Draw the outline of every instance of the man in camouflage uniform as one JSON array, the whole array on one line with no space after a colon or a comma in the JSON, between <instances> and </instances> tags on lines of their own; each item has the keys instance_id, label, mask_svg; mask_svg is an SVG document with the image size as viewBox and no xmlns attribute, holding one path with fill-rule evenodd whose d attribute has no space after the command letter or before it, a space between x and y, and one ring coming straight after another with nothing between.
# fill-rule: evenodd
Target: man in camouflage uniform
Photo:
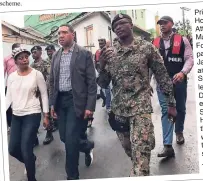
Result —
<instances>
[{"instance_id":1,"label":"man in camouflage uniform","mask_svg":"<svg viewBox=\"0 0 203 181\"><path fill-rule=\"evenodd\" d=\"M47 53L47 57L48 56L46 60L47 61L49 65L49 70L51 66L52 57L53 55L56 51L56 50L54 45L48 45L45 49ZM52 118L51 121L52 128L52 132L56 131L58 128L57 121ZM48 87L49 85L49 74L47 77Z\"/></svg>"},{"instance_id":2,"label":"man in camouflage uniform","mask_svg":"<svg viewBox=\"0 0 203 181\"><path fill-rule=\"evenodd\" d=\"M134 36L132 31L133 27L131 18L127 15L121 14L115 16L114 20L112 22L112 29L118 37L118 39L114 41L113 47L107 48L103 48L100 56L101 70L98 81L101 87L105 88L112 79L112 91L113 95L112 106L112 111L115 115L117 120L119 119L128 123L130 127L130 132L116 132L126 153L131 159L133 164L130 176L147 176L151 173L149 168L151 153L155 146L155 141L154 128L151 117L151 113L153 112L150 95L151 95L151 88L149 80L149 67L153 72L156 79L166 96L168 104L168 114L170 118L176 116L175 100L173 94L173 85L168 75L161 56L156 48L151 43Z\"/></svg>"},{"instance_id":3,"label":"man in camouflage uniform","mask_svg":"<svg viewBox=\"0 0 203 181\"><path fill-rule=\"evenodd\" d=\"M48 62L51 64L53 54L54 54L56 50L54 45L48 45L45 49L47 53L47 57L48 56L46 60Z\"/></svg>"},{"instance_id":4,"label":"man in camouflage uniform","mask_svg":"<svg viewBox=\"0 0 203 181\"><path fill-rule=\"evenodd\" d=\"M50 66L50 62L43 60L41 56L42 56L42 48L39 46L34 46L31 50L32 56L34 60L34 61L31 65L31 67L41 72L43 75L47 85L48 92L49 94L49 82ZM47 144L51 143L53 140L52 127L50 124L50 126L47 130L46 136L44 141L43 142L44 145ZM40 101L41 103L41 99L40 97ZM50 119L51 121L51 116Z\"/></svg>"}]
</instances>

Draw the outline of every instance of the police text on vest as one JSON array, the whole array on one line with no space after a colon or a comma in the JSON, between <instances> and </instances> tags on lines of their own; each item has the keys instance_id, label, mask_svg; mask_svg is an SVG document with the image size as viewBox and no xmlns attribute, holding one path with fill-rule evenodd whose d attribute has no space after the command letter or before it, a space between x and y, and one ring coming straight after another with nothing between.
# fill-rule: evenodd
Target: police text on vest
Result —
<instances>
[{"instance_id":1,"label":"police text on vest","mask_svg":"<svg viewBox=\"0 0 203 181\"><path fill-rule=\"evenodd\" d=\"M182 62L182 58L178 57L169 57L168 60L168 62Z\"/></svg>"}]
</instances>

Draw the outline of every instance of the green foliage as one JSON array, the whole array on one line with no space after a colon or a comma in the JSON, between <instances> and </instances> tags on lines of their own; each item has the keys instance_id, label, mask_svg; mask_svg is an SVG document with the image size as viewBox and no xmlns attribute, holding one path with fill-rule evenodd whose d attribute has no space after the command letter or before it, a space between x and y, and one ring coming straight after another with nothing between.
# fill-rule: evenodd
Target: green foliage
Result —
<instances>
[{"instance_id":1,"label":"green foliage","mask_svg":"<svg viewBox=\"0 0 203 181\"><path fill-rule=\"evenodd\" d=\"M184 26L182 21L179 21L174 24L174 28L176 28L177 32L183 36L187 36L187 35L191 36L192 34L192 28L189 20L187 18L185 21L185 29L184 31Z\"/></svg>"}]
</instances>

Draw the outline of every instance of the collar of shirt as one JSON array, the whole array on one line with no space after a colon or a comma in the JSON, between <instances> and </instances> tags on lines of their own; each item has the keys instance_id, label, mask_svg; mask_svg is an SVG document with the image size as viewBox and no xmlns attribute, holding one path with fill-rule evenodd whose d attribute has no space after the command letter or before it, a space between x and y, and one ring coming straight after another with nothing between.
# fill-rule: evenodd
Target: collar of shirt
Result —
<instances>
[{"instance_id":1,"label":"collar of shirt","mask_svg":"<svg viewBox=\"0 0 203 181\"><path fill-rule=\"evenodd\" d=\"M76 43L74 41L73 44L69 50L68 53L71 52L73 52L74 48ZM62 53L64 53L64 49L62 47Z\"/></svg>"},{"instance_id":2,"label":"collar of shirt","mask_svg":"<svg viewBox=\"0 0 203 181\"><path fill-rule=\"evenodd\" d=\"M168 37L164 37L162 32L161 35L160 33L161 38L166 41L170 40L171 38L174 34L174 32L171 32Z\"/></svg>"}]
</instances>

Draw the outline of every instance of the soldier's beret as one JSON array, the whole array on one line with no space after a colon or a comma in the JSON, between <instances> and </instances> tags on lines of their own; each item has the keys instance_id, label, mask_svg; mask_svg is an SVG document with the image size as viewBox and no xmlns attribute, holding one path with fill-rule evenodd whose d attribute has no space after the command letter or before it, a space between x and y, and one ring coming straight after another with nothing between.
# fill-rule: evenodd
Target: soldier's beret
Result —
<instances>
[{"instance_id":1,"label":"soldier's beret","mask_svg":"<svg viewBox=\"0 0 203 181\"><path fill-rule=\"evenodd\" d=\"M40 46L34 46L31 50L31 52L36 51L34 50L42 51L42 47Z\"/></svg>"},{"instance_id":2,"label":"soldier's beret","mask_svg":"<svg viewBox=\"0 0 203 181\"><path fill-rule=\"evenodd\" d=\"M117 14L112 21L112 25L111 23L112 27L113 32L114 30L114 26L113 28L114 23L122 19L128 19L131 24L132 22L132 20L130 16L126 14L120 13L121 14Z\"/></svg>"},{"instance_id":3,"label":"soldier's beret","mask_svg":"<svg viewBox=\"0 0 203 181\"><path fill-rule=\"evenodd\" d=\"M55 50L55 46L53 45L49 45L45 48L46 52L48 50Z\"/></svg>"}]
</instances>

